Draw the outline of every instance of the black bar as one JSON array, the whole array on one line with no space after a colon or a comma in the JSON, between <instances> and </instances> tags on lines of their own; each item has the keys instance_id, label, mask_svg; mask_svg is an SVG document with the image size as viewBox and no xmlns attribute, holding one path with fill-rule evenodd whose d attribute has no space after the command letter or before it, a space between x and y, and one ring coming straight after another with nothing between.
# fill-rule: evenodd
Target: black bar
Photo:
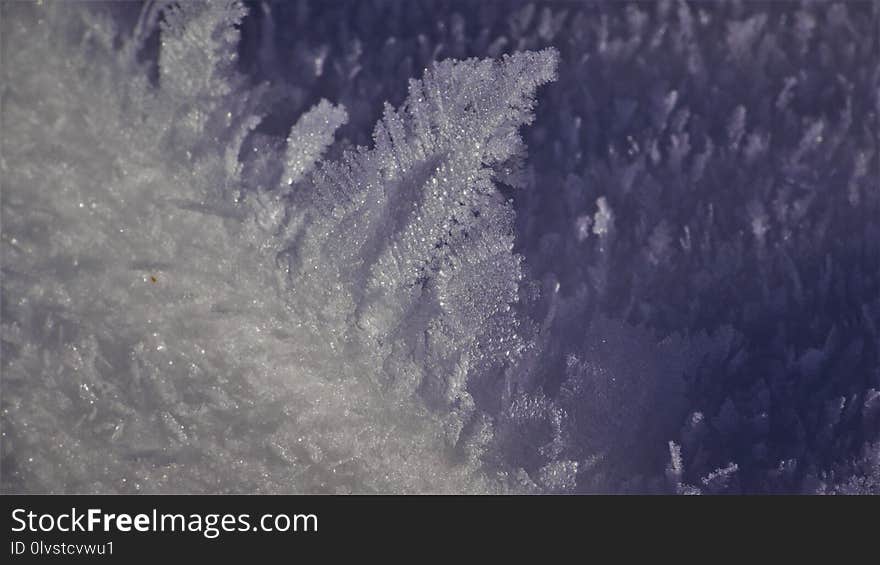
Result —
<instances>
[{"instance_id":1,"label":"black bar","mask_svg":"<svg viewBox=\"0 0 880 565\"><path fill-rule=\"evenodd\" d=\"M726 544L784 543L788 538L802 549L822 540L827 543L832 527L844 526L848 538L870 540L872 520L854 520L854 516L876 514L876 498L754 497L634 497L584 496L578 497L368 496L63 496L2 496L2 522L4 563L15 563L41 557L70 559L79 547L105 545L104 555L86 555L93 560L128 562L136 558L180 558L195 554L201 559L242 559L272 562L274 557L310 555L330 558L355 553L365 558L391 555L415 544L431 555L441 552L465 557L472 547L508 552L543 547L558 549L567 545L589 545L591 553L605 547L621 555L665 548L680 552L694 540L704 543L720 538ZM89 509L100 509L94 531L13 531L29 525L27 515L32 511L35 527L40 528L39 515L47 514L41 526L48 527L64 514L59 526L69 529L71 519L80 516L80 526L87 528ZM138 524L145 529L154 516L183 514L186 531L168 531L167 525L179 530L180 519L165 519L166 531L135 531L132 521L117 516L145 514ZM266 514L273 515L266 524L273 528L275 516L282 514L297 521L297 531L283 518L277 527L290 531L258 531L258 521ZM223 531L222 515L236 515L225 522L233 531ZM110 530L105 532L104 518L110 514ZM248 514L247 529L238 518ZM133 531L118 531L119 523ZM304 521L302 515L316 517Z\"/></svg>"}]
</instances>

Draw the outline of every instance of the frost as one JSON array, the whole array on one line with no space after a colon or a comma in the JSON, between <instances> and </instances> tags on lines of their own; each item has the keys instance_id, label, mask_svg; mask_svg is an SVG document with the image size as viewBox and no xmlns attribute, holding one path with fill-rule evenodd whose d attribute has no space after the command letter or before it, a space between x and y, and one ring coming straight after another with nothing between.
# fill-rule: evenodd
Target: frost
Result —
<instances>
[{"instance_id":1,"label":"frost","mask_svg":"<svg viewBox=\"0 0 880 565\"><path fill-rule=\"evenodd\" d=\"M310 187L295 195L295 217L291 220L290 247L286 252L292 291L307 301L316 324L356 328L337 337L372 355L375 367L385 367L384 374L367 373L379 384L407 393L419 390L428 400L467 413L473 405L465 386L477 366L498 361L486 357L484 346L510 339L510 344L498 346L509 352L516 347L511 336L486 334L491 319L505 317L516 298L520 274L518 257L512 253L512 211L491 182L496 170L522 151L515 127L530 120L532 94L536 86L552 78L555 57L552 51L504 57L500 63L485 61L443 62L428 71L423 80L410 82L408 102L398 111L386 105L384 117L374 131L375 149L348 154L341 163L324 166Z\"/></svg>"},{"instance_id":2,"label":"frost","mask_svg":"<svg viewBox=\"0 0 880 565\"><path fill-rule=\"evenodd\" d=\"M7 433L5 488L42 491L280 492L421 491L484 491L494 488L472 465L458 465L446 454L475 408L466 386L518 354L510 307L517 299L521 260L513 253L512 210L493 182L524 153L516 128L531 120L534 89L554 77L555 52L523 53L493 61L442 62L410 84L410 98L398 111L387 105L372 150L359 149L314 171L336 129L346 121L346 110L324 101L302 115L288 134L286 147L268 142L256 131L270 104L263 88L248 89L234 67L242 6L232 1L218 6L192 3L163 7L158 87L152 87L131 55L147 30L129 40L87 11L64 5L11 7L6 44L33 45L4 58L4 207L4 335L14 336L4 350L4 429ZM48 38L61 36L89 44L88 52L70 54ZM89 37L124 37L121 50Z\"/></svg>"},{"instance_id":3,"label":"frost","mask_svg":"<svg viewBox=\"0 0 880 565\"><path fill-rule=\"evenodd\" d=\"M236 51L239 35L237 27L245 13L242 5L234 0L225 0L212 4L193 2L178 4L169 2L163 9L160 56L159 60L160 82L162 92L176 98L185 104L204 104L205 100L224 96L232 90L229 80L237 56Z\"/></svg>"},{"instance_id":4,"label":"frost","mask_svg":"<svg viewBox=\"0 0 880 565\"><path fill-rule=\"evenodd\" d=\"M878 158L877 4L869 2L743 3L456 3L444 14L431 1L254 3L146 1L139 16L134 3L2 3L2 131L0 135L2 286L2 491L73 492L785 492L868 493L877 491L880 289Z\"/></svg>"},{"instance_id":5,"label":"frost","mask_svg":"<svg viewBox=\"0 0 880 565\"><path fill-rule=\"evenodd\" d=\"M614 215L605 197L599 197L596 202L598 209L594 216L593 225L593 233L601 237L609 236L613 229Z\"/></svg>"},{"instance_id":6,"label":"frost","mask_svg":"<svg viewBox=\"0 0 880 565\"><path fill-rule=\"evenodd\" d=\"M343 107L334 106L324 99L299 119L288 136L284 162L283 178L287 184L291 185L299 181L312 170L314 166L321 158L325 150L333 142L332 133L347 121L347 114Z\"/></svg>"}]
</instances>

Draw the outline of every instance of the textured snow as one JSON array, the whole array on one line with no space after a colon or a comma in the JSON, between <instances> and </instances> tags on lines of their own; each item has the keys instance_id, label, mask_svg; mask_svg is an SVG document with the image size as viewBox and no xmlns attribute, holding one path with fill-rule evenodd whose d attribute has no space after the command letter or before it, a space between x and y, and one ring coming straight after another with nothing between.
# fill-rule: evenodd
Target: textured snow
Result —
<instances>
[{"instance_id":1,"label":"textured snow","mask_svg":"<svg viewBox=\"0 0 880 565\"><path fill-rule=\"evenodd\" d=\"M163 19L158 89L141 79L128 47L113 48L111 23L62 8L34 14L30 7L11 8L8 43L34 45L10 54L4 69L10 85L4 119L4 174L5 316L4 419L9 453L6 480L11 488L54 491L481 491L507 488L469 465L456 465L449 453L474 407L465 386L472 375L504 361L499 349L516 347L506 327L520 276L519 258L512 253L512 211L492 184L493 169L522 150L515 128L530 119L533 90L553 76L555 53L523 54L496 61L444 62L410 85L410 98L400 111L389 107L375 132L375 149L351 153L309 175L346 113L324 101L303 115L292 128L283 151L258 141L242 154L242 142L259 122L260 93L234 90L243 81L232 68L239 5L222 9L186 4ZM71 55L48 40L60 32L75 36L84 49ZM280 178L254 165L250 179L242 171L256 158L284 164Z\"/></svg>"},{"instance_id":2,"label":"textured snow","mask_svg":"<svg viewBox=\"0 0 880 565\"><path fill-rule=\"evenodd\" d=\"M2 488L4 492L773 492L876 493L880 482L880 201L877 148L880 72L877 3L601 4L410 2L274 3L222 1L134 5L70 3L2 4Z\"/></svg>"}]
</instances>

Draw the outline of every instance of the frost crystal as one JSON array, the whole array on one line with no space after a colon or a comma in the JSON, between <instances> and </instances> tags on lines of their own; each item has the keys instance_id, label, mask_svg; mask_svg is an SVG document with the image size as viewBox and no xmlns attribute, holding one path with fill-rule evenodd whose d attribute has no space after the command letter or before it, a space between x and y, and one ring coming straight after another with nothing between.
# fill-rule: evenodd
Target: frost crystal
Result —
<instances>
[{"instance_id":1,"label":"frost crystal","mask_svg":"<svg viewBox=\"0 0 880 565\"><path fill-rule=\"evenodd\" d=\"M300 180L311 171L315 163L321 158L324 151L333 142L332 133L347 121L347 114L343 107L334 106L325 100L323 100L299 119L287 137L287 148L284 158L284 170L283 177L285 182L290 185Z\"/></svg>"}]
</instances>

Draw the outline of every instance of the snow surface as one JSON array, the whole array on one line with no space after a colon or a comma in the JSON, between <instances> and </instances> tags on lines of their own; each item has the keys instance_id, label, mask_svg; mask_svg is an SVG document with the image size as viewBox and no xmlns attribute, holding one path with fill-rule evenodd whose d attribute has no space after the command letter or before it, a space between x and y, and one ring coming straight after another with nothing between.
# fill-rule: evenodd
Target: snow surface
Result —
<instances>
[{"instance_id":1,"label":"snow surface","mask_svg":"<svg viewBox=\"0 0 880 565\"><path fill-rule=\"evenodd\" d=\"M880 199L877 146L880 103L878 3L643 3L375 2L144 3L3 3L2 8L2 461L0 483L4 492L512 492L879 492L880 476Z\"/></svg>"}]
</instances>

